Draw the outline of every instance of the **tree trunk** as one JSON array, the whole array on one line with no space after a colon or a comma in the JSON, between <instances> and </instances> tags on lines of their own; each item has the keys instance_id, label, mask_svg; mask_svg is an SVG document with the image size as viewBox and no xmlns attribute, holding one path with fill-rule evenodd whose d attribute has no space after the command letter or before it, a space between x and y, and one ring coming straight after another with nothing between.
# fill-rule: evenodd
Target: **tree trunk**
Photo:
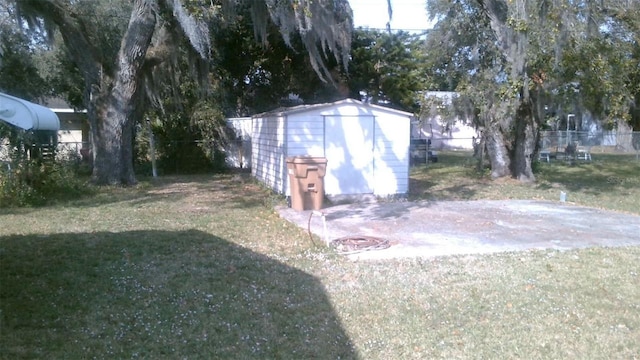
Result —
<instances>
[{"instance_id":1,"label":"tree trunk","mask_svg":"<svg viewBox=\"0 0 640 360\"><path fill-rule=\"evenodd\" d=\"M487 153L491 167L491 177L494 178L506 177L511 175L510 169L511 161L505 136L501 130L499 124L494 123L490 123L483 135L486 145Z\"/></svg>"},{"instance_id":2,"label":"tree trunk","mask_svg":"<svg viewBox=\"0 0 640 360\"><path fill-rule=\"evenodd\" d=\"M532 157L535 152L535 148L538 129L538 125L533 114L533 110L531 102L524 99L520 102L516 112L515 125L514 149L512 157L512 166L511 173L513 177L523 182L532 182L536 180L532 170Z\"/></svg>"},{"instance_id":3,"label":"tree trunk","mask_svg":"<svg viewBox=\"0 0 640 360\"><path fill-rule=\"evenodd\" d=\"M504 123L500 126L489 126L487 133L487 149L490 157L492 169L492 178L510 176L524 182L536 181L531 166L532 159L535 149L538 127L533 111L532 99L529 95L529 84L527 72L527 51L529 40L526 28L513 27L509 22L520 23L525 23L528 19L526 0L505 1L501 0L478 0L479 4L483 7L500 48L508 66L508 72L511 83L518 83L520 91L509 100L515 105L515 113L509 114L504 114ZM513 11L508 11L511 6Z\"/></svg>"},{"instance_id":4,"label":"tree trunk","mask_svg":"<svg viewBox=\"0 0 640 360\"><path fill-rule=\"evenodd\" d=\"M95 116L91 125L94 144L94 165L92 178L96 184L119 184L128 185L136 183L133 165L133 131L135 123L136 105L140 93L141 74L144 61L155 28L156 20L151 1L135 0L134 7L126 33L122 41L117 58L117 66L113 81L102 80L99 98L94 100L95 104Z\"/></svg>"}]
</instances>

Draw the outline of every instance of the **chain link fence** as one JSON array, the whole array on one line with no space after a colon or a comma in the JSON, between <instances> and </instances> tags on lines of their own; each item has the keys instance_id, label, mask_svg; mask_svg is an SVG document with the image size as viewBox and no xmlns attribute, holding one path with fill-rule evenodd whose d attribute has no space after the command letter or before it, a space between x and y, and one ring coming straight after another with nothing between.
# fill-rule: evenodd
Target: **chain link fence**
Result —
<instances>
[{"instance_id":1,"label":"chain link fence","mask_svg":"<svg viewBox=\"0 0 640 360\"><path fill-rule=\"evenodd\" d=\"M576 143L582 146L587 146L591 148L602 152L631 153L636 153L640 148L640 132L628 132L606 131L595 132L587 131L542 131L540 138L540 148L560 146L566 146Z\"/></svg>"},{"instance_id":2,"label":"chain link fence","mask_svg":"<svg viewBox=\"0 0 640 360\"><path fill-rule=\"evenodd\" d=\"M590 131L545 131L541 132L539 147L543 151L564 152L571 147L580 148L592 154L602 153L617 154L635 154L637 158L640 157L640 132L627 132L611 130L612 131L600 131L596 132Z\"/></svg>"}]
</instances>

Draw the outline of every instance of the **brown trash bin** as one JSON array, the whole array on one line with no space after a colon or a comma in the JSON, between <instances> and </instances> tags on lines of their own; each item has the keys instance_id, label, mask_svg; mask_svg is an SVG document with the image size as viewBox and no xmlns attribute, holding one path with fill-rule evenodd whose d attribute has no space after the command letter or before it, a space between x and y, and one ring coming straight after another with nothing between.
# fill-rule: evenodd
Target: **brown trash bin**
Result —
<instances>
[{"instance_id":1,"label":"brown trash bin","mask_svg":"<svg viewBox=\"0 0 640 360\"><path fill-rule=\"evenodd\" d=\"M308 210L319 210L323 207L324 193L324 178L326 170L327 159L323 157L301 156L287 157L287 170L289 177L291 200L291 208L299 211Z\"/></svg>"}]
</instances>

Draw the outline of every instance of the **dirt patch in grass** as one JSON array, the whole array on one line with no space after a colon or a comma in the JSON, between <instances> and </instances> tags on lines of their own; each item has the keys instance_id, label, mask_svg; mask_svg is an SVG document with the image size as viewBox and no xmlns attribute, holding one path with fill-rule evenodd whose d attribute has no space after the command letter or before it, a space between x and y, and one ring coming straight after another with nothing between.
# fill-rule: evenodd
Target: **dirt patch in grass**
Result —
<instances>
[{"instance_id":1,"label":"dirt patch in grass","mask_svg":"<svg viewBox=\"0 0 640 360\"><path fill-rule=\"evenodd\" d=\"M185 211L199 211L203 209L219 206L252 206L256 204L256 199L261 199L269 194L265 189L252 179L249 173L238 173L231 175L221 175L199 176L191 179L182 177L168 178L152 182L153 187L145 191L146 196L152 199L158 197L170 199L180 199L179 203Z\"/></svg>"}]
</instances>

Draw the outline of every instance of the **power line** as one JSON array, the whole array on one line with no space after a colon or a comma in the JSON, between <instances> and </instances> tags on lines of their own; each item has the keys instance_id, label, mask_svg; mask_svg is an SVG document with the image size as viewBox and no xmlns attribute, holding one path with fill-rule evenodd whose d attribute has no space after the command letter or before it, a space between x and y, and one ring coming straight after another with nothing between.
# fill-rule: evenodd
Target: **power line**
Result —
<instances>
[{"instance_id":1,"label":"power line","mask_svg":"<svg viewBox=\"0 0 640 360\"><path fill-rule=\"evenodd\" d=\"M394 31L417 32L427 32L433 29L431 28L386 28L362 26L357 26L359 27L355 27L355 29L360 29L378 31L389 31L387 30Z\"/></svg>"}]
</instances>

